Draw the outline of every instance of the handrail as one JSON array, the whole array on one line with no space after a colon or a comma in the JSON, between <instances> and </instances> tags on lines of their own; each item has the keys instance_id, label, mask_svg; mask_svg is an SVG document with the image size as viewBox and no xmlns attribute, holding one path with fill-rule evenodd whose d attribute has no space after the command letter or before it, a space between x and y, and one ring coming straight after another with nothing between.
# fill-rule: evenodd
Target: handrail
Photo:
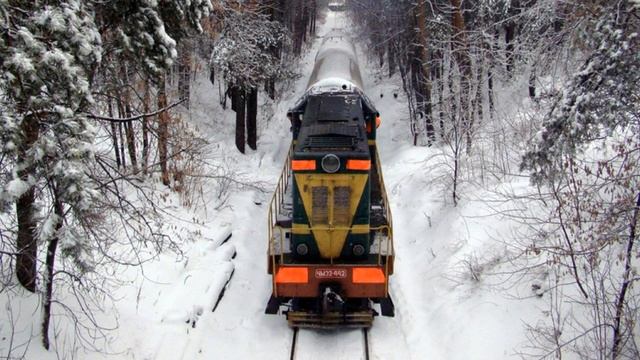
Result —
<instances>
[{"instance_id":1,"label":"handrail","mask_svg":"<svg viewBox=\"0 0 640 360\"><path fill-rule=\"evenodd\" d=\"M280 212L281 206L286 194L286 189L288 185L291 162L291 157L293 150L293 141L289 148L285 162L277 185L269 205L268 216L268 254L270 258L273 273L272 278L274 294L277 298L276 273L276 259L277 255L275 249L275 239L274 232ZM282 233L280 239L280 263L283 263L284 259Z\"/></svg>"},{"instance_id":2,"label":"handrail","mask_svg":"<svg viewBox=\"0 0 640 360\"><path fill-rule=\"evenodd\" d=\"M377 170L378 175L380 184L382 201L385 209L385 213L388 226L388 238L386 243L387 247L386 252L387 257L391 256L391 260L395 258L395 251L393 235L393 223L391 211L383 175L378 150L376 145L375 150L376 154L375 155ZM388 257L386 262L385 260L385 292L388 297L389 291L389 259ZM378 252L381 253L382 251Z\"/></svg>"},{"instance_id":3,"label":"handrail","mask_svg":"<svg viewBox=\"0 0 640 360\"><path fill-rule=\"evenodd\" d=\"M382 173L382 169L379 158L378 152L376 146L376 165L378 169L378 173L381 190L381 194L383 202L383 205L385 209L385 213L389 229L389 230L393 230L393 221L391 212L389 204L388 196L386 191L386 187L384 182L384 178ZM390 231L389 236L391 240L391 248L392 252L391 255L394 255L395 253L393 246L393 237Z\"/></svg>"}]
</instances>

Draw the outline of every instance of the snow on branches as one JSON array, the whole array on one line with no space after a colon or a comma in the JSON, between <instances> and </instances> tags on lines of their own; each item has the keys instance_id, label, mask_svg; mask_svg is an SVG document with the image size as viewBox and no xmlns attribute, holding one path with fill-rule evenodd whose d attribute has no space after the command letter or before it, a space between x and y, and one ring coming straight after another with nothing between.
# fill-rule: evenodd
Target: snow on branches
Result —
<instances>
[{"instance_id":1,"label":"snow on branches","mask_svg":"<svg viewBox=\"0 0 640 360\"><path fill-rule=\"evenodd\" d=\"M114 47L117 53L122 53L131 58L139 59L147 71L157 75L172 65L177 56L177 41L195 31L202 32L201 20L207 16L212 9L211 0L179 0L169 1L143 0L139 1L115 0L116 1L100 2L96 1L94 7L100 20L103 31L103 37L115 43L109 45Z\"/></svg>"},{"instance_id":2,"label":"snow on branches","mask_svg":"<svg viewBox=\"0 0 640 360\"><path fill-rule=\"evenodd\" d=\"M554 352L560 350L559 344L570 344L582 359L595 354L617 358L638 358L637 331L634 327L637 319L637 305L640 294L631 284L637 280L637 232L640 216L640 182L638 178L640 159L640 49L638 8L626 0L616 0L595 7L579 29L577 42L583 45L585 60L568 82L544 121L531 150L525 154L520 168L532 171L531 181L541 189L540 196L549 212L545 230L532 246L533 252L549 255L547 264L560 281L569 275L580 291L585 316L580 316L565 324L553 325L558 337L555 344L550 345ZM582 335L568 334L563 329L586 329ZM577 311L562 309L562 313Z\"/></svg>"},{"instance_id":3,"label":"snow on branches","mask_svg":"<svg viewBox=\"0 0 640 360\"><path fill-rule=\"evenodd\" d=\"M289 40L286 31L280 23L268 20L268 16L254 12L230 10L226 16L224 26L219 39L215 42L211 60L213 66L222 72L227 82L247 89L258 87L262 83L268 80L282 76L285 72L277 53L274 49L280 44Z\"/></svg>"},{"instance_id":4,"label":"snow on branches","mask_svg":"<svg viewBox=\"0 0 640 360\"><path fill-rule=\"evenodd\" d=\"M110 243L114 243L113 224L119 217L123 228L139 235L135 240L144 241L161 237L152 230L138 230L147 224L139 209L125 201L111 170L105 167L94 151L96 142L96 129L88 115L101 108L93 94L104 94L99 88L108 68L100 66L104 58L139 64L145 77L161 76L177 56L176 43L179 37L201 30L200 21L213 8L210 0L139 1L119 0L108 1L90 0L0 0L0 138L3 150L0 160L0 216L8 218L16 230L7 242L3 236L0 246L9 248L15 257L13 274L24 288L32 292L43 291L43 346L49 349L48 329L53 293L56 255L59 249L73 263L73 267L59 266L65 269L63 273L77 281L93 269L98 254L105 255ZM132 221L125 217L131 213L138 215ZM136 249L136 241L131 241L132 249ZM39 266L44 257L46 267ZM44 286L37 286L42 279Z\"/></svg>"},{"instance_id":5,"label":"snow on branches","mask_svg":"<svg viewBox=\"0 0 640 360\"><path fill-rule=\"evenodd\" d=\"M584 32L586 48L593 50L580 69L573 77L539 132L535 148L526 154L522 165L523 169L533 170L532 179L537 184L553 177L555 171L560 171L564 167L557 160L564 155L574 154L584 145L598 139L606 138L619 131L631 131L637 134L640 130L640 92L637 85L640 80L640 43L638 22L631 14L638 11L632 8L615 10L616 6L611 6L612 11L595 20L592 31ZM619 5L627 1L618 1Z\"/></svg>"},{"instance_id":6,"label":"snow on branches","mask_svg":"<svg viewBox=\"0 0 640 360\"><path fill-rule=\"evenodd\" d=\"M100 76L103 54L129 54L132 61L139 61L149 75L157 75L165 70L177 56L175 38L201 29L200 21L212 8L211 0L181 0L160 2L153 0L132 1L117 0L108 2L71 0L45 1L0 1L0 29L0 55L2 71L0 75L0 103L3 109L0 127L0 137L3 141L2 176L0 183L0 198L5 206L27 194L49 206L56 200L72 210L74 220L88 219L86 212L92 208L93 189L99 186L88 175L93 162L94 127L87 116L95 105L92 93ZM36 194L34 187L50 189ZM39 233L52 235L50 228ZM44 220L43 224L57 223Z\"/></svg>"},{"instance_id":7,"label":"snow on branches","mask_svg":"<svg viewBox=\"0 0 640 360\"><path fill-rule=\"evenodd\" d=\"M5 110L1 137L8 140L4 149L17 165L12 179L3 190L7 200L14 200L20 196L42 176L58 183L59 195L71 200L81 208L86 208L87 188L77 161L90 156L93 138L93 128L82 113L84 108L92 102L88 75L101 58L101 39L93 19L81 1L68 1L59 4L36 7L31 13L13 13L12 24L0 41L0 51L3 59L0 86L3 96L1 102ZM25 169L33 169L28 176L24 175L20 181L30 184L19 188L24 191L11 191L11 184L15 184L19 177L18 173ZM27 132L32 132L34 136L29 142Z\"/></svg>"}]
</instances>

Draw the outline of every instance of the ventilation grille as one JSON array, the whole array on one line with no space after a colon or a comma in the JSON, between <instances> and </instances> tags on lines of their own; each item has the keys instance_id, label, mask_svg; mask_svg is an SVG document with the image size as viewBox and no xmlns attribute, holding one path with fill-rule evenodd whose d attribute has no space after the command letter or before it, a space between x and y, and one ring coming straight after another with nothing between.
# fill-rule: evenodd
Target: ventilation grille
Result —
<instances>
[{"instance_id":1,"label":"ventilation grille","mask_svg":"<svg viewBox=\"0 0 640 360\"><path fill-rule=\"evenodd\" d=\"M350 209L351 187L335 187L334 190L334 208L333 221L334 225L339 226L350 226L350 217L351 213Z\"/></svg>"},{"instance_id":2,"label":"ventilation grille","mask_svg":"<svg viewBox=\"0 0 640 360\"><path fill-rule=\"evenodd\" d=\"M306 139L305 144L304 144L306 148L311 149L353 149L356 145L356 139L349 137L310 137Z\"/></svg>"},{"instance_id":3,"label":"ventilation grille","mask_svg":"<svg viewBox=\"0 0 640 360\"><path fill-rule=\"evenodd\" d=\"M328 188L325 186L318 187L312 187L312 213L311 215L312 225L327 225L328 223L329 212L328 211Z\"/></svg>"},{"instance_id":4,"label":"ventilation grille","mask_svg":"<svg viewBox=\"0 0 640 360\"><path fill-rule=\"evenodd\" d=\"M335 226L351 226L351 197L352 189L347 186L340 186L333 188L333 192L332 197L327 186L319 186L317 187L312 187L312 212L311 216L312 226L333 224ZM333 209L330 210L330 205L333 205ZM330 216L330 211L332 211L332 216Z\"/></svg>"}]
</instances>

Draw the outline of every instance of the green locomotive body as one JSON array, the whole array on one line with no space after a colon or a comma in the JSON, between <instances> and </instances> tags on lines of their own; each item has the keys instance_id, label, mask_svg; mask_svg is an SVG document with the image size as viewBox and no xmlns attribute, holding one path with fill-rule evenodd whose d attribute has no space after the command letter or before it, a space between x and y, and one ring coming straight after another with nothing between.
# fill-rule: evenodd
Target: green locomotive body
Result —
<instances>
[{"instance_id":1,"label":"green locomotive body","mask_svg":"<svg viewBox=\"0 0 640 360\"><path fill-rule=\"evenodd\" d=\"M292 164L302 164L302 169L298 170L293 166L293 221L291 241L292 252L298 259L306 261L317 261L331 259L358 259L368 255L370 243L369 225L370 221L370 180L369 175L371 159L366 132L365 118L376 115L370 110L366 116L359 95L323 94L308 97L302 123L293 151ZM308 163L314 165L305 167ZM291 116L298 116L295 112Z\"/></svg>"},{"instance_id":2,"label":"green locomotive body","mask_svg":"<svg viewBox=\"0 0 640 360\"><path fill-rule=\"evenodd\" d=\"M393 316L394 309L389 292L389 278L393 271L394 254L391 217L377 152L376 133L380 120L378 112L362 90L362 83L353 48L341 35L335 35L324 41L330 45L318 53L308 90L288 112L293 134L291 150L270 207L269 220L269 272L272 276L273 290L266 312L276 314L283 305L291 327L370 327L377 312L372 303L379 303L381 315Z\"/></svg>"}]
</instances>

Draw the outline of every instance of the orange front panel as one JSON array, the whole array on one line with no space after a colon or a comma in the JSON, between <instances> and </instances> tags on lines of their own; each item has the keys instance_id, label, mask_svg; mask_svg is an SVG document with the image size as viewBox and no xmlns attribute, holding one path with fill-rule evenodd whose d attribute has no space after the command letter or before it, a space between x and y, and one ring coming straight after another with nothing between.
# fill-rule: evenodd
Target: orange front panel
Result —
<instances>
[{"instance_id":1,"label":"orange front panel","mask_svg":"<svg viewBox=\"0 0 640 360\"><path fill-rule=\"evenodd\" d=\"M304 171L315 170L316 168L316 160L292 160L292 170L295 171Z\"/></svg>"},{"instance_id":2,"label":"orange front panel","mask_svg":"<svg viewBox=\"0 0 640 360\"><path fill-rule=\"evenodd\" d=\"M305 267L280 267L276 274L276 283L281 284L304 284L308 283L308 269Z\"/></svg>"},{"instance_id":3,"label":"orange front panel","mask_svg":"<svg viewBox=\"0 0 640 360\"><path fill-rule=\"evenodd\" d=\"M384 284L386 279L382 269L378 268L353 268L352 273L353 284Z\"/></svg>"},{"instance_id":4,"label":"orange front panel","mask_svg":"<svg viewBox=\"0 0 640 360\"><path fill-rule=\"evenodd\" d=\"M346 166L348 170L364 170L362 171L370 170L371 166L371 161L369 160L363 160L349 159L347 162Z\"/></svg>"}]
</instances>

